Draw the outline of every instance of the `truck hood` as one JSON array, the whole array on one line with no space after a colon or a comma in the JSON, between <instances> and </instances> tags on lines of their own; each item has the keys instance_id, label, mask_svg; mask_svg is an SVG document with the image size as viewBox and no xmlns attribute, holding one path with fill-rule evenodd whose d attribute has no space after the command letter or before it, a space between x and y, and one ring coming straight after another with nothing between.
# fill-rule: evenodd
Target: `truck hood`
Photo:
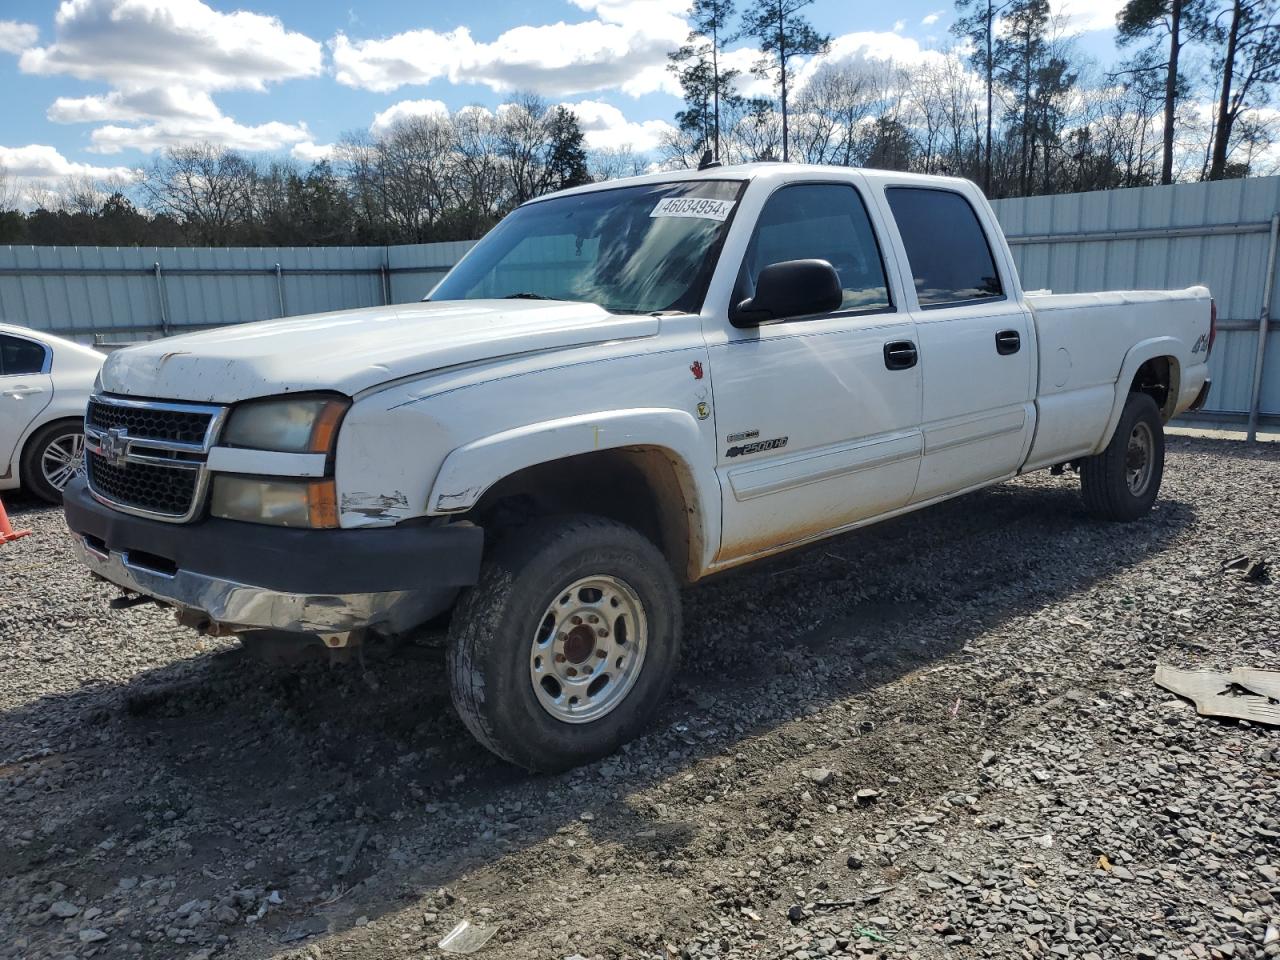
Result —
<instances>
[{"instance_id":1,"label":"truck hood","mask_svg":"<svg viewBox=\"0 0 1280 960\"><path fill-rule=\"evenodd\" d=\"M350 395L395 380L447 368L515 355L656 335L661 322L653 316L612 315L596 305L558 301L472 300L401 304L243 324L141 344L111 353L102 370L102 388L111 393L151 398L224 403L277 394L332 389Z\"/></svg>"}]
</instances>

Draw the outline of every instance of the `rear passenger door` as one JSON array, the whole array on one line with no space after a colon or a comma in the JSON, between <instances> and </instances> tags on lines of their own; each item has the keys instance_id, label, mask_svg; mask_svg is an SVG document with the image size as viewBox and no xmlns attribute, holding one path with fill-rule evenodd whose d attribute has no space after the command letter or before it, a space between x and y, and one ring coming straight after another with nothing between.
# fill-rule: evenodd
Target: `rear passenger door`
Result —
<instances>
[{"instance_id":1,"label":"rear passenger door","mask_svg":"<svg viewBox=\"0 0 1280 960\"><path fill-rule=\"evenodd\" d=\"M985 223L963 190L889 183L884 188L884 198L897 232L904 266L911 276L908 295L918 337L923 378L922 422L924 452L912 502L918 503L1015 473L1023 460L1034 429L1034 335L1000 243L993 243L988 233L999 226Z\"/></svg>"}]
</instances>

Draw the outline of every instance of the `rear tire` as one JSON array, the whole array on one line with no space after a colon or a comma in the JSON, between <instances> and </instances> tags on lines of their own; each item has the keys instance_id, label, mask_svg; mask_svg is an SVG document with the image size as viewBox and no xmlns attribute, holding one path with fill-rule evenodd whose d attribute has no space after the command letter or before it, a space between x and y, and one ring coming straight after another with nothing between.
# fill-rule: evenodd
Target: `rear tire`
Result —
<instances>
[{"instance_id":1,"label":"rear tire","mask_svg":"<svg viewBox=\"0 0 1280 960\"><path fill-rule=\"evenodd\" d=\"M542 518L512 532L487 559L477 585L465 593L453 614L449 633L448 664L453 702L465 725L481 744L500 757L532 771L556 772L606 756L639 734L649 724L671 684L680 656L680 601L675 578L664 557L652 543L630 527L596 516Z\"/></svg>"},{"instance_id":2,"label":"rear tire","mask_svg":"<svg viewBox=\"0 0 1280 960\"><path fill-rule=\"evenodd\" d=\"M1086 507L1092 515L1100 519L1127 522L1138 519L1150 510L1158 494L1162 478L1165 452L1163 426L1159 410L1154 400L1146 394L1130 393L1112 439L1102 453L1084 460L1081 467L1082 493Z\"/></svg>"},{"instance_id":3,"label":"rear tire","mask_svg":"<svg viewBox=\"0 0 1280 960\"><path fill-rule=\"evenodd\" d=\"M84 442L83 422L76 420L63 420L46 425L34 433L24 449L21 465L21 475L23 484L29 492L50 503L61 504L63 489L73 477L83 472Z\"/></svg>"}]
</instances>

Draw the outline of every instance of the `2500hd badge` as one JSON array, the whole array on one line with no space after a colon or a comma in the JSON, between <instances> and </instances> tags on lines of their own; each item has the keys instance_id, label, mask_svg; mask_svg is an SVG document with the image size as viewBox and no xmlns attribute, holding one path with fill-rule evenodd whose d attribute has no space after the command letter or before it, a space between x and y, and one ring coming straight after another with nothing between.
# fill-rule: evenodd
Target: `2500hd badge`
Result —
<instances>
[{"instance_id":1,"label":"2500hd badge","mask_svg":"<svg viewBox=\"0 0 1280 960\"><path fill-rule=\"evenodd\" d=\"M787 445L789 437L776 438L730 447L726 452L726 457L732 458L772 450L781 449Z\"/></svg>"}]
</instances>

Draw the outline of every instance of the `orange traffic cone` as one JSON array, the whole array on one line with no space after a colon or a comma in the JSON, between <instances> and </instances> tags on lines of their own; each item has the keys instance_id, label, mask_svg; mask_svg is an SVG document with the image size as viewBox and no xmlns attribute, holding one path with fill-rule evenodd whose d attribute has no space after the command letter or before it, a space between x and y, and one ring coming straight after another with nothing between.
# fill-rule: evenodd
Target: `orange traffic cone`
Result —
<instances>
[{"instance_id":1,"label":"orange traffic cone","mask_svg":"<svg viewBox=\"0 0 1280 960\"><path fill-rule=\"evenodd\" d=\"M0 545L4 544L22 537L30 535L32 531L28 530L22 530L14 531L9 520L2 501L0 501Z\"/></svg>"}]
</instances>

